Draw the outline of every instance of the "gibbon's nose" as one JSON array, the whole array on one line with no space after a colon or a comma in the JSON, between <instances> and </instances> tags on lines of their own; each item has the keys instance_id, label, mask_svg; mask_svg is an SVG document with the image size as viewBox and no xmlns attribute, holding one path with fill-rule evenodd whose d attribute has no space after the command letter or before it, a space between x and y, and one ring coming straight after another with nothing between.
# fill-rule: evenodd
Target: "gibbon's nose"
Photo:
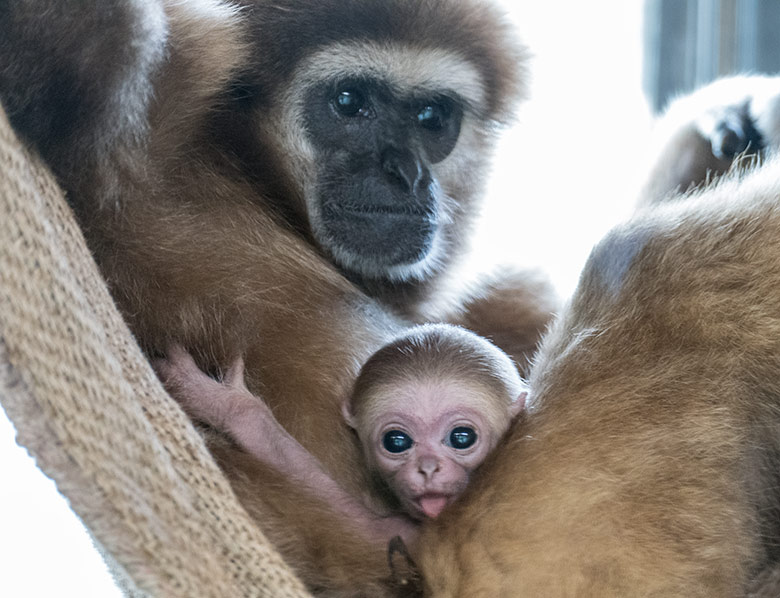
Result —
<instances>
[{"instance_id":1,"label":"gibbon's nose","mask_svg":"<svg viewBox=\"0 0 780 598\"><path fill-rule=\"evenodd\" d=\"M424 170L422 165L416 155L408 149L388 148L382 156L382 165L383 169L389 178L401 186L406 193L417 193L420 183L424 176Z\"/></svg>"},{"instance_id":2,"label":"gibbon's nose","mask_svg":"<svg viewBox=\"0 0 780 598\"><path fill-rule=\"evenodd\" d=\"M430 480L437 471L438 473L440 466L438 459L431 457L422 457L418 463L418 470L426 479Z\"/></svg>"}]
</instances>

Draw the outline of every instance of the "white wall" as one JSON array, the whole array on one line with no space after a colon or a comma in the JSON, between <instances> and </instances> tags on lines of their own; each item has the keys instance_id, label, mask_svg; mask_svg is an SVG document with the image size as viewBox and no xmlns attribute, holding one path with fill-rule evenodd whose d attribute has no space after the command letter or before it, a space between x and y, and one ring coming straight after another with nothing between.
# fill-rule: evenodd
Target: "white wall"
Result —
<instances>
[{"instance_id":1,"label":"white wall","mask_svg":"<svg viewBox=\"0 0 780 598\"><path fill-rule=\"evenodd\" d=\"M544 268L564 295L570 293L591 246L616 222L631 210L641 175L649 123L649 110L641 91L641 0L614 0L527 2L505 1L533 55L531 99L522 110L517 124L505 138L499 153L489 197L485 240L478 248L483 251ZM496 251L491 251L486 240L500 239Z\"/></svg>"}]
</instances>

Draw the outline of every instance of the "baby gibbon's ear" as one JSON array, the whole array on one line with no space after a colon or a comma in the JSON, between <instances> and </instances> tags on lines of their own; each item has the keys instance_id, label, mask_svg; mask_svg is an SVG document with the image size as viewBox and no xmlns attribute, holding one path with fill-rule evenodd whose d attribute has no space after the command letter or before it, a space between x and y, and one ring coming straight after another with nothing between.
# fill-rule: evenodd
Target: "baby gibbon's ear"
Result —
<instances>
[{"instance_id":1,"label":"baby gibbon's ear","mask_svg":"<svg viewBox=\"0 0 780 598\"><path fill-rule=\"evenodd\" d=\"M529 395L528 389L521 391L515 399L510 405L510 413L513 419L519 415L525 410L527 399Z\"/></svg>"}]
</instances>

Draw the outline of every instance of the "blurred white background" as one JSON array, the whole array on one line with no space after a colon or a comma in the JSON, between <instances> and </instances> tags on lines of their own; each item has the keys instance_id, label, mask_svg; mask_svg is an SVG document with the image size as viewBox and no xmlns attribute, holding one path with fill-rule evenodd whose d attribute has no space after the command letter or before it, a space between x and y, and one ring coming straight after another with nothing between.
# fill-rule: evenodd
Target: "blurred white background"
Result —
<instances>
[{"instance_id":1,"label":"blurred white background","mask_svg":"<svg viewBox=\"0 0 780 598\"><path fill-rule=\"evenodd\" d=\"M552 2L506 0L506 6L533 54L531 99L522 110L516 127L506 135L497 155L486 219L478 247L486 258L506 258L545 269L564 296L574 288L579 270L591 246L615 222L630 211L644 164L644 152L649 120L647 106L641 92L641 26L642 4L641 0L559 0ZM39 472L24 450L15 445L13 428L0 411L0 596L7 598L39 598L47 595L62 598L111 598L119 595L84 529L50 481Z\"/></svg>"},{"instance_id":2,"label":"blurred white background","mask_svg":"<svg viewBox=\"0 0 780 598\"><path fill-rule=\"evenodd\" d=\"M506 3L532 55L530 98L521 110L517 124L506 134L497 153L484 226L478 250L544 268L564 296L573 291L577 276L591 247L612 225L631 211L646 163L645 150L650 124L649 108L642 93L642 2L638 0L612 0L537 2L510 2Z\"/></svg>"}]
</instances>

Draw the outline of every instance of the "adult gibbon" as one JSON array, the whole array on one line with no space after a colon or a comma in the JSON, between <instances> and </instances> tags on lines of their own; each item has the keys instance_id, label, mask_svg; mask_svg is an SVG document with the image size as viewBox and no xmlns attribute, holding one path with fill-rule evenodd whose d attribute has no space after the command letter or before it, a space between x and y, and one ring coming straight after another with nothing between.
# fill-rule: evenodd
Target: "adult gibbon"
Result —
<instances>
[{"instance_id":1,"label":"adult gibbon","mask_svg":"<svg viewBox=\"0 0 780 598\"><path fill-rule=\"evenodd\" d=\"M570 302L543 341L531 375L528 417L512 429L507 444L485 463L460 500L425 528L417 558L429 597L442 598L477 596L620 598L668 596L691 598L766 598L780 595L780 295L780 157L771 158L754 172L735 172L706 187L706 180L723 174L740 152L764 153L778 147L780 77L742 77L719 81L672 106L659 125L664 138L637 214L607 235L593 250ZM693 188L686 196L674 192Z\"/></svg>"},{"instance_id":2,"label":"adult gibbon","mask_svg":"<svg viewBox=\"0 0 780 598\"><path fill-rule=\"evenodd\" d=\"M279 422L321 462L338 484L356 495L370 488L374 509L390 513L396 506L390 493L367 476L358 443L339 410L362 363L379 347L415 322L448 320L488 336L501 333L502 347L523 367L556 303L545 282L513 273L482 286L465 288L454 269L465 250L496 132L524 93L526 56L498 9L481 0L242 0L234 3L220 0L31 0L0 3L0 100L17 131L41 153L64 188L113 295L142 346L151 355L163 353L173 341L189 349L203 368L218 370L243 354L248 387L267 402ZM211 446L249 510L261 521L265 532L313 590L381 595L387 573L386 546L368 545L330 508L214 433Z\"/></svg>"}]
</instances>

